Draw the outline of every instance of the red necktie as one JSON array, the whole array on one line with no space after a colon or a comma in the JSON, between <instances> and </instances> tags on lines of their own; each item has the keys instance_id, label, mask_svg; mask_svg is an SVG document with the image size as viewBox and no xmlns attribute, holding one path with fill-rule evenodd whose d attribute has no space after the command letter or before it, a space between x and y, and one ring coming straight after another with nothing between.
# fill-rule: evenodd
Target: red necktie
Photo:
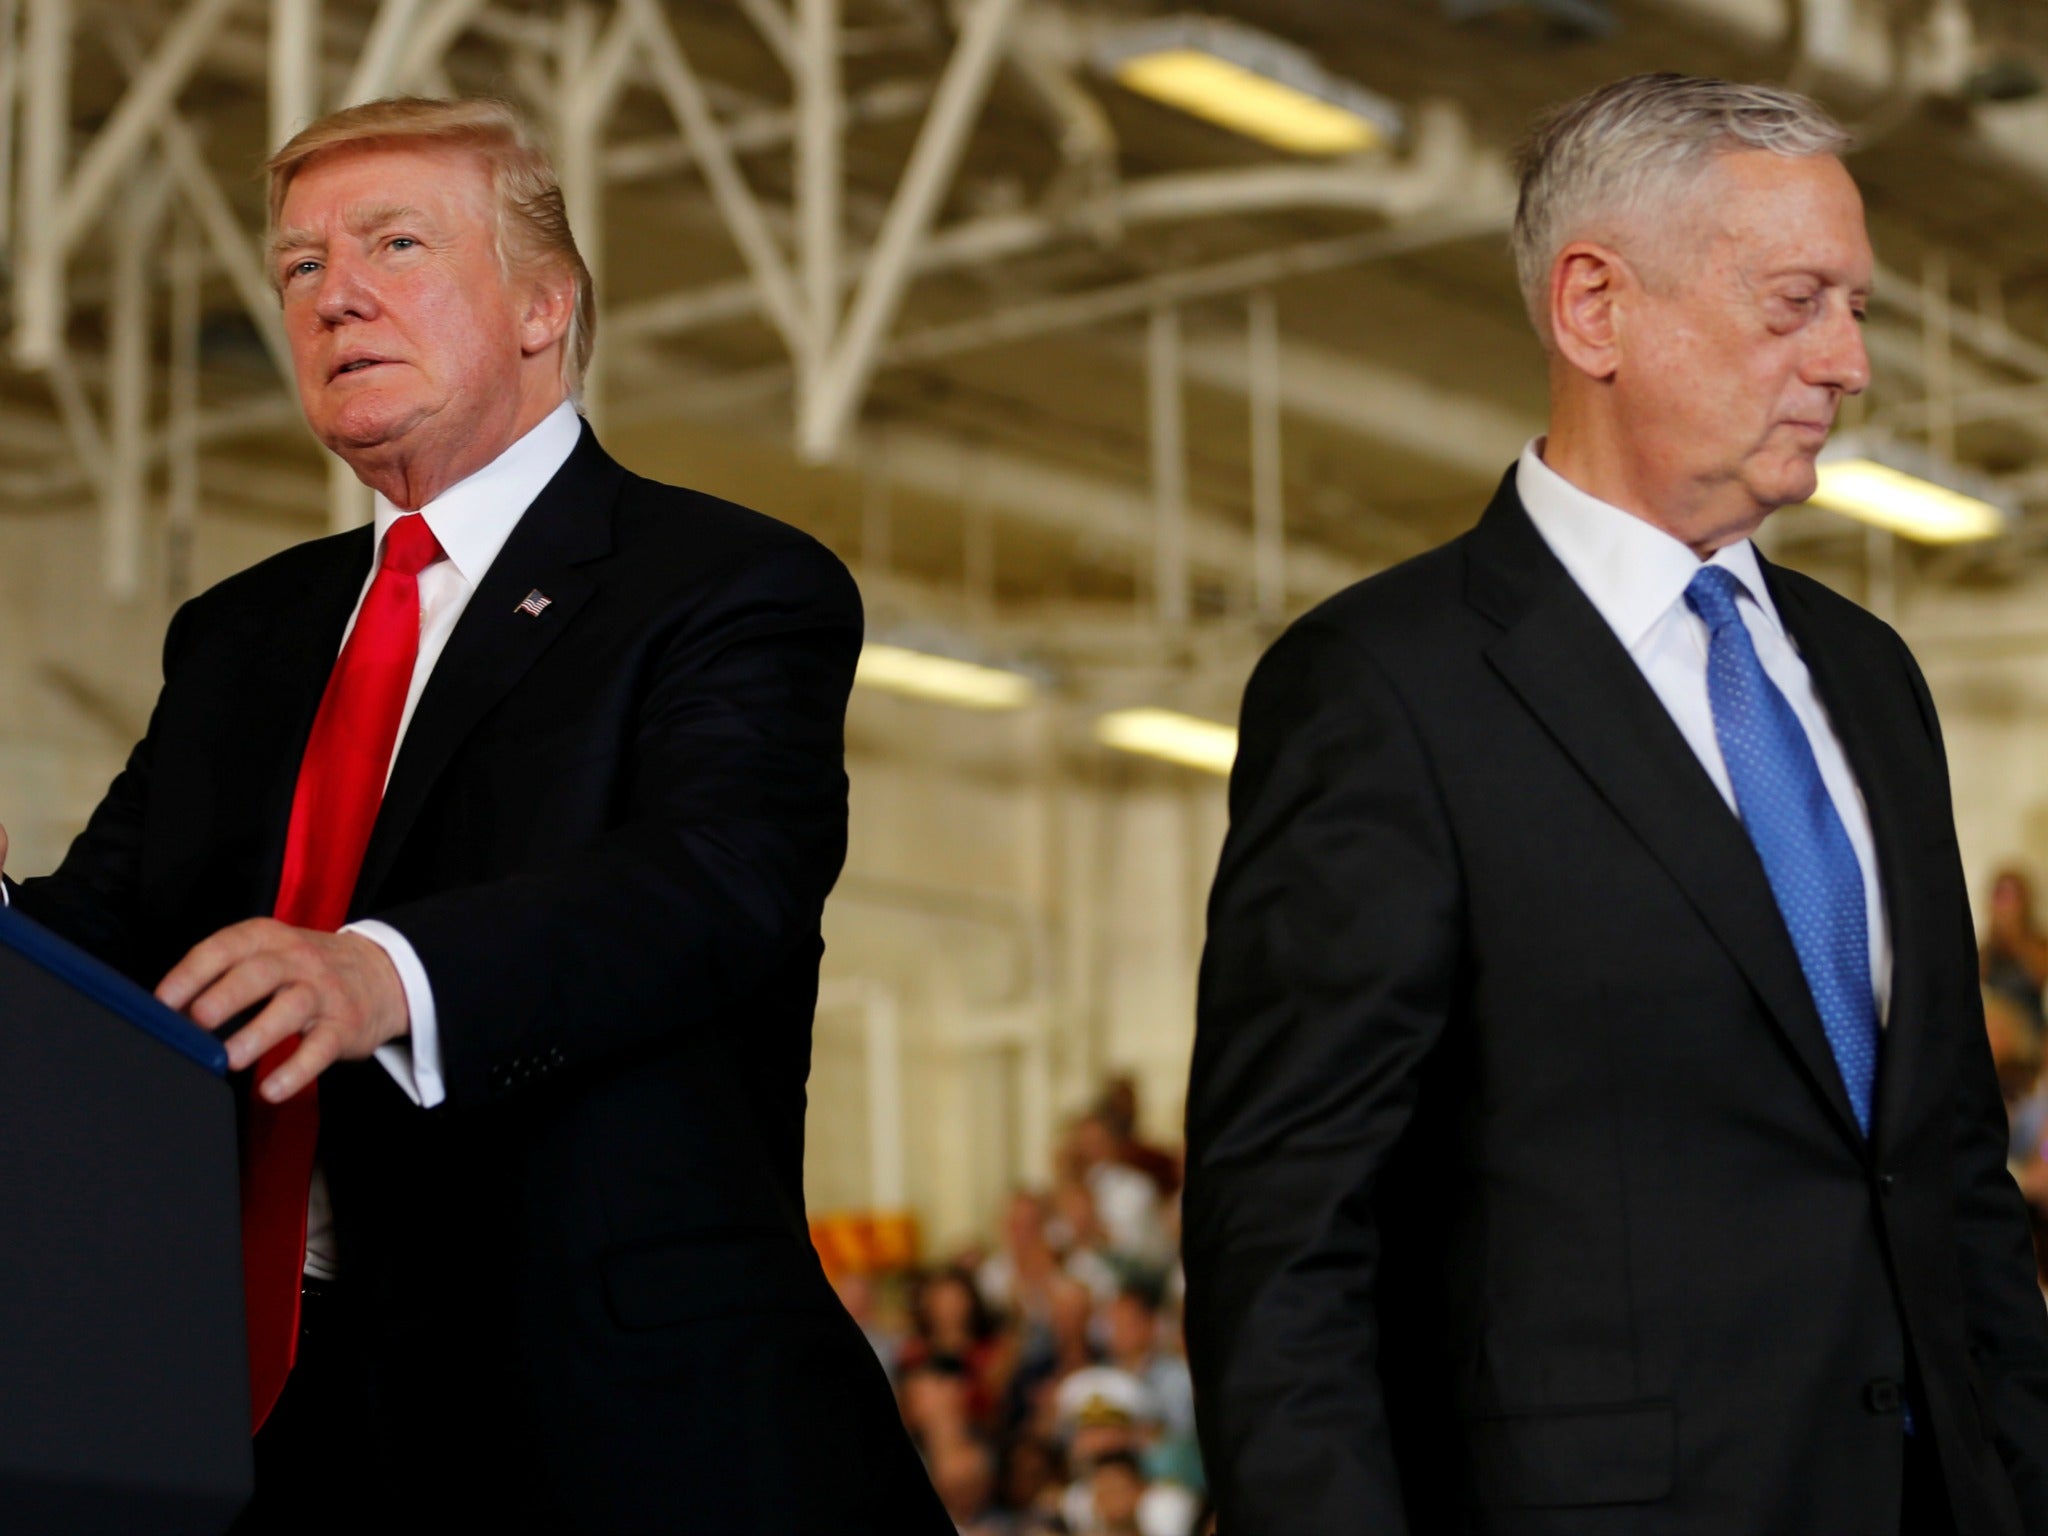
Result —
<instances>
[{"instance_id":1,"label":"red necktie","mask_svg":"<svg viewBox=\"0 0 2048 1536\"><path fill-rule=\"evenodd\" d=\"M417 574L443 554L424 518L406 514L385 535L382 562L324 691L297 779L275 916L287 924L331 933L343 926L381 799L417 657L421 622ZM253 1421L259 1429L278 1399L294 1360L298 1338L309 1190L318 1130L317 1085L311 1085L283 1104L273 1105L252 1093L246 1122L242 1177L244 1279ZM257 1082L282 1065L300 1043L296 1035L269 1050L258 1065Z\"/></svg>"}]
</instances>

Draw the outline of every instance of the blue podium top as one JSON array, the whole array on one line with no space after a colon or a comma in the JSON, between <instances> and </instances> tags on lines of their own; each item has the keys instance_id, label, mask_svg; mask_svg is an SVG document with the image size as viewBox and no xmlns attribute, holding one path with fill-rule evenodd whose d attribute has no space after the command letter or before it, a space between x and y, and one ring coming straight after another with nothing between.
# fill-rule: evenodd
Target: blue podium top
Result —
<instances>
[{"instance_id":1,"label":"blue podium top","mask_svg":"<svg viewBox=\"0 0 2048 1536\"><path fill-rule=\"evenodd\" d=\"M149 993L107 965L10 907L0 907L0 944L9 947L94 1002L223 1079L229 1074L226 1048L221 1040L168 1008Z\"/></svg>"}]
</instances>

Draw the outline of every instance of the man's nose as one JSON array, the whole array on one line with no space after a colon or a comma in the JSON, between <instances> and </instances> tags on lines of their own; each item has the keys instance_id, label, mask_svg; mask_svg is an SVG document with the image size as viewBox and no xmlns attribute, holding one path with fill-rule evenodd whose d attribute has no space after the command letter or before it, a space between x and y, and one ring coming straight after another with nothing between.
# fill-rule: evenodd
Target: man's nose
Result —
<instances>
[{"instance_id":1,"label":"man's nose","mask_svg":"<svg viewBox=\"0 0 2048 1536\"><path fill-rule=\"evenodd\" d=\"M1828 322L1809 376L1809 382L1834 387L1849 395L1861 394L1870 382L1870 364L1861 323L1846 305Z\"/></svg>"},{"instance_id":2,"label":"man's nose","mask_svg":"<svg viewBox=\"0 0 2048 1536\"><path fill-rule=\"evenodd\" d=\"M330 258L321 271L315 298L315 310L320 319L329 323L338 323L343 320L367 318L374 314L376 306L374 292L360 266L344 256Z\"/></svg>"}]
</instances>

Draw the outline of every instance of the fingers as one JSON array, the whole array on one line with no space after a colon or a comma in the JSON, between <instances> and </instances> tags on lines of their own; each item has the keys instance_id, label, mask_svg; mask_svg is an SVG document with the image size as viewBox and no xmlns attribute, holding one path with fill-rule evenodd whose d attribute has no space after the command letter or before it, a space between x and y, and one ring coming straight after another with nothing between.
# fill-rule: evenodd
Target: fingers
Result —
<instances>
[{"instance_id":1,"label":"fingers","mask_svg":"<svg viewBox=\"0 0 2048 1536\"><path fill-rule=\"evenodd\" d=\"M261 1012L226 1043L230 1070L242 1070L256 1064L274 1047L304 1033L319 1017L319 996L311 986L292 984L278 990ZM202 1002L212 999L210 992Z\"/></svg>"},{"instance_id":2,"label":"fingers","mask_svg":"<svg viewBox=\"0 0 2048 1536\"><path fill-rule=\"evenodd\" d=\"M222 930L194 947L160 982L155 992L158 999L176 1011L187 1011L199 996L241 962L279 945L292 930L272 919L253 919ZM214 1029L262 997L262 992L245 997L233 1010L198 1021Z\"/></svg>"},{"instance_id":3,"label":"fingers","mask_svg":"<svg viewBox=\"0 0 2048 1536\"><path fill-rule=\"evenodd\" d=\"M6 831L4 826L0 826L0 872L4 872L5 863L9 845Z\"/></svg>"},{"instance_id":4,"label":"fingers","mask_svg":"<svg viewBox=\"0 0 2048 1536\"><path fill-rule=\"evenodd\" d=\"M229 1067L237 1072L255 1065L281 1044L303 1035L305 1041L258 1085L263 1097L274 1103L291 1097L337 1060L370 1057L382 1042L405 1034L409 1021L403 986L388 956L373 942L353 934L332 935L299 929L270 919L256 919L226 928L195 947L158 985L157 998L209 1029L217 1029L260 1004L262 1009L227 1042Z\"/></svg>"},{"instance_id":5,"label":"fingers","mask_svg":"<svg viewBox=\"0 0 2048 1536\"><path fill-rule=\"evenodd\" d=\"M302 1044L283 1064L260 1082L258 1089L264 1099L278 1104L295 1095L341 1057L342 1037L339 1031L324 1024L317 1024L305 1033Z\"/></svg>"}]
</instances>

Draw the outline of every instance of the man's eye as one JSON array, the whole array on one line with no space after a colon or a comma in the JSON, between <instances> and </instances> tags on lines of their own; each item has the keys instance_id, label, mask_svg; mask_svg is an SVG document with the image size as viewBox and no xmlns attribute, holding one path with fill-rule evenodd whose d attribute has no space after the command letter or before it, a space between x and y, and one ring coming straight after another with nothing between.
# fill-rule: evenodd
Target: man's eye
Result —
<instances>
[{"instance_id":1,"label":"man's eye","mask_svg":"<svg viewBox=\"0 0 2048 1536\"><path fill-rule=\"evenodd\" d=\"M391 239L389 244L392 249L408 249L417 245L418 241L413 237L398 236Z\"/></svg>"},{"instance_id":2,"label":"man's eye","mask_svg":"<svg viewBox=\"0 0 2048 1536\"><path fill-rule=\"evenodd\" d=\"M318 269L318 262L310 259L294 262L287 270L287 278L305 275Z\"/></svg>"}]
</instances>

